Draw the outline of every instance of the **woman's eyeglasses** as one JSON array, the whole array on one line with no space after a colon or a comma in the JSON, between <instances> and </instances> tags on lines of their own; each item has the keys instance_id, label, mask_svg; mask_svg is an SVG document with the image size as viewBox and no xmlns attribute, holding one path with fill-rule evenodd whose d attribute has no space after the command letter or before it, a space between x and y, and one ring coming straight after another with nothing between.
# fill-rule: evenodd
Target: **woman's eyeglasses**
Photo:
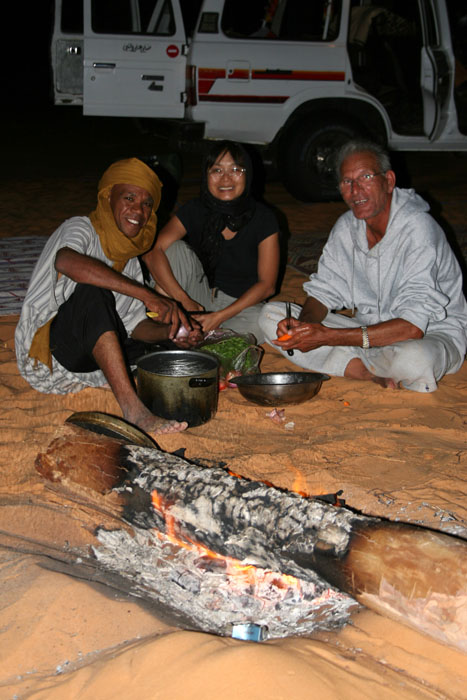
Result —
<instances>
[{"instance_id":1,"label":"woman's eyeglasses","mask_svg":"<svg viewBox=\"0 0 467 700\"><path fill-rule=\"evenodd\" d=\"M224 169L220 167L213 167L208 171L208 175L214 179L221 179L225 175L234 179L238 179L242 177L245 172L245 168L234 166L228 169Z\"/></svg>"},{"instance_id":2,"label":"woman's eyeglasses","mask_svg":"<svg viewBox=\"0 0 467 700\"><path fill-rule=\"evenodd\" d=\"M339 186L341 190L351 189L353 185L357 184L363 188L368 187L373 183L376 176L384 174L384 172L377 172L375 173L364 173L353 179L349 178L345 178L340 181Z\"/></svg>"}]
</instances>

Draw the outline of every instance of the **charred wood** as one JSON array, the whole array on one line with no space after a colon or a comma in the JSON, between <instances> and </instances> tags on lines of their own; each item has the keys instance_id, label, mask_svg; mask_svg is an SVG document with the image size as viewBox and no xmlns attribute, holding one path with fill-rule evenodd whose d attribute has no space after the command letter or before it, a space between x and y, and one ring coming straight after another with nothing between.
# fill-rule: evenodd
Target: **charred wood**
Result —
<instances>
[{"instance_id":1,"label":"charred wood","mask_svg":"<svg viewBox=\"0 0 467 700\"><path fill-rule=\"evenodd\" d=\"M234 476L219 468L202 468L174 455L139 447L125 446L129 480L121 489L126 501L125 516L142 534L144 530L167 532L168 523L175 523L177 534L182 540L195 541L223 555L264 568L292 575L315 586L322 593L330 583L376 611L395 618L457 648L467 651L467 621L462 612L467 605L467 542L455 537L415 526L362 516L344 507L338 507Z\"/></svg>"}]
</instances>

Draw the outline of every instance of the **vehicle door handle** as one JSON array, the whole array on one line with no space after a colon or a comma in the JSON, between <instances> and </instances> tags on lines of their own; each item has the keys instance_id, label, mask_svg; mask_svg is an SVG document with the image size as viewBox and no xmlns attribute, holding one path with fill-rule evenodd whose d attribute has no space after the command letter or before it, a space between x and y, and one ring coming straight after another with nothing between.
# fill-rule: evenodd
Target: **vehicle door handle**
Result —
<instances>
[{"instance_id":1,"label":"vehicle door handle","mask_svg":"<svg viewBox=\"0 0 467 700\"><path fill-rule=\"evenodd\" d=\"M117 66L116 65L115 63L99 62L94 62L93 64L93 68L100 69L113 69Z\"/></svg>"}]
</instances>

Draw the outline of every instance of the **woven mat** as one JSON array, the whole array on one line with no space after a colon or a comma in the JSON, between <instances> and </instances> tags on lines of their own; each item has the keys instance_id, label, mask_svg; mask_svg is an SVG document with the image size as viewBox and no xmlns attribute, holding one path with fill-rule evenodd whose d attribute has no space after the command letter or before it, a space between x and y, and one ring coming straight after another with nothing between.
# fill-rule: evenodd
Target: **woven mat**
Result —
<instances>
[{"instance_id":1,"label":"woven mat","mask_svg":"<svg viewBox=\"0 0 467 700\"><path fill-rule=\"evenodd\" d=\"M43 237L34 236L28 237L0 238L0 316L19 314L27 289L32 272L47 239Z\"/></svg>"},{"instance_id":2,"label":"woven mat","mask_svg":"<svg viewBox=\"0 0 467 700\"><path fill-rule=\"evenodd\" d=\"M287 263L293 268L298 271L308 275L316 271L319 258L328 237L329 233L315 233L311 234L292 235L288 242L288 252Z\"/></svg>"}]
</instances>

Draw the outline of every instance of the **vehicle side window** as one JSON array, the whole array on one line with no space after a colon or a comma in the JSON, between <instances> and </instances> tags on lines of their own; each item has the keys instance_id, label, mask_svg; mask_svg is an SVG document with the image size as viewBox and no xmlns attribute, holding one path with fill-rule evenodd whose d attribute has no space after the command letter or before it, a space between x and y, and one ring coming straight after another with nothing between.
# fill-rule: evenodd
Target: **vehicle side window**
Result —
<instances>
[{"instance_id":1,"label":"vehicle side window","mask_svg":"<svg viewBox=\"0 0 467 700\"><path fill-rule=\"evenodd\" d=\"M203 0L180 0L180 6L184 22L185 32L188 37L192 37L195 29L201 6Z\"/></svg>"},{"instance_id":2,"label":"vehicle side window","mask_svg":"<svg viewBox=\"0 0 467 700\"><path fill-rule=\"evenodd\" d=\"M171 0L92 0L92 28L94 33L111 34L132 34L158 36L172 36L175 32L175 24Z\"/></svg>"},{"instance_id":3,"label":"vehicle side window","mask_svg":"<svg viewBox=\"0 0 467 700\"><path fill-rule=\"evenodd\" d=\"M65 34L83 34L83 3L75 0L62 0L60 17L61 25L61 32Z\"/></svg>"},{"instance_id":4,"label":"vehicle side window","mask_svg":"<svg viewBox=\"0 0 467 700\"><path fill-rule=\"evenodd\" d=\"M284 41L331 41L335 39L339 32L341 8L341 0L314 0L310 1L295 0L226 0L222 17L221 26L223 32L230 38L275 40Z\"/></svg>"}]
</instances>

